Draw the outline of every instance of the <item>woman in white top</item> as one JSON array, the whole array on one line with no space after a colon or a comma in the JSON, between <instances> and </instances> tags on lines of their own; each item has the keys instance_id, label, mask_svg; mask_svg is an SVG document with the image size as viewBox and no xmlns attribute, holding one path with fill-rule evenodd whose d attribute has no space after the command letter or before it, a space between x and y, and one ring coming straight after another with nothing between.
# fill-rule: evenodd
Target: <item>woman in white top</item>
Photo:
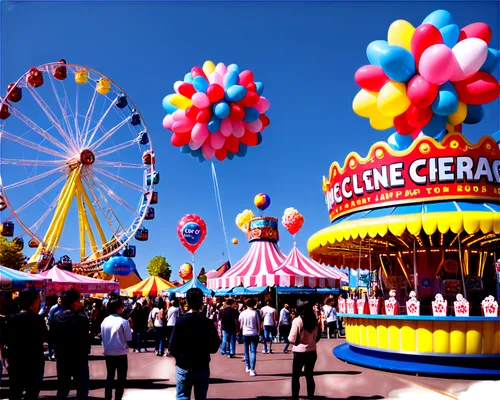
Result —
<instances>
[{"instance_id":1,"label":"woman in white top","mask_svg":"<svg viewBox=\"0 0 500 400\"><path fill-rule=\"evenodd\" d=\"M168 308L166 324L166 336L167 348L175 325L179 316L180 316L180 309L178 305L178 301L177 299L173 299L170 303L170 307ZM167 353L168 355L168 350Z\"/></svg>"},{"instance_id":2,"label":"woman in white top","mask_svg":"<svg viewBox=\"0 0 500 400\"><path fill-rule=\"evenodd\" d=\"M255 368L256 364L256 360L257 346L259 341L260 325L261 324L259 312L255 310L256 302L255 298L252 298L246 301L247 309L242 312L239 317L240 328L242 332L243 337L245 361L246 365L246 372L250 372L250 376L256 376Z\"/></svg>"},{"instance_id":3,"label":"woman in white top","mask_svg":"<svg viewBox=\"0 0 500 400\"><path fill-rule=\"evenodd\" d=\"M158 302L152 310L149 317L150 320L153 321L155 333L155 354L158 356L163 356L164 354L165 328L166 311L165 310L165 303L163 299L159 298Z\"/></svg>"}]
</instances>

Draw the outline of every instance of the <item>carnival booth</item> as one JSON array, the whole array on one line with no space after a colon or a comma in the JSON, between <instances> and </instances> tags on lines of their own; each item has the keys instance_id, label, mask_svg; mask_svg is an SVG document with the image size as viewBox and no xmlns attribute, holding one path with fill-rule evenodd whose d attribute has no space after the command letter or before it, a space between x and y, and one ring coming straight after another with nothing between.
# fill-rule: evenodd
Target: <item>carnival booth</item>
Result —
<instances>
[{"instance_id":1,"label":"carnival booth","mask_svg":"<svg viewBox=\"0 0 500 400\"><path fill-rule=\"evenodd\" d=\"M354 78L362 88L353 101L353 109L359 115L370 119L370 126L383 131L394 125L396 131L384 142L373 144L366 157L351 152L342 166L335 162L331 165L328 177L323 178L323 189L332 225L309 238L308 249L311 257L320 263L376 271L379 280L368 288L369 297L339 300L339 315L344 317L347 343L334 348L334 354L342 360L370 367L415 373L489 376L500 377L500 319L498 312L498 270L494 262L500 254L500 151L496 140L487 135L472 143L461 134L463 124L478 123L486 115L481 105L498 99L500 86L490 73L498 64L498 56L491 60L488 53L499 54L488 46L492 32L486 24L477 23L464 27L456 37L443 27L447 25L457 27L448 11L439 10L430 14L418 28L405 21L395 21L389 29L388 41L372 42L366 50L371 65L360 68Z\"/></svg>"},{"instance_id":2,"label":"carnival booth","mask_svg":"<svg viewBox=\"0 0 500 400\"><path fill-rule=\"evenodd\" d=\"M196 278L192 278L192 279L185 283L184 285L170 289L163 290L163 296L175 295L175 297L180 297L184 298L188 290L192 288L196 288L200 289L203 293L205 297L213 297L213 291L207 288L204 284L200 282L200 280Z\"/></svg>"},{"instance_id":3,"label":"carnival booth","mask_svg":"<svg viewBox=\"0 0 500 400\"><path fill-rule=\"evenodd\" d=\"M117 292L119 291L119 287L118 283L103 280L95 279L60 269L55 266L53 268L38 275L49 280L47 284L47 295L58 295L67 290L74 289L83 294L91 294Z\"/></svg>"},{"instance_id":4,"label":"carnival booth","mask_svg":"<svg viewBox=\"0 0 500 400\"><path fill-rule=\"evenodd\" d=\"M0 266L0 291L13 291L20 290L28 288L33 287L37 289L41 289L45 288L48 279L39 275L31 274L26 273L9 268Z\"/></svg>"}]
</instances>

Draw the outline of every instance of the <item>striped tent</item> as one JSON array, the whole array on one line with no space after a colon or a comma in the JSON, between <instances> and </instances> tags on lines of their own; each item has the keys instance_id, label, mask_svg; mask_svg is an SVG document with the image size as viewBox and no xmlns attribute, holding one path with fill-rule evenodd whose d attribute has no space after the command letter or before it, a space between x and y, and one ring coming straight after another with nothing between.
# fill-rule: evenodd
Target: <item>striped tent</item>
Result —
<instances>
[{"instance_id":1,"label":"striped tent","mask_svg":"<svg viewBox=\"0 0 500 400\"><path fill-rule=\"evenodd\" d=\"M50 280L47 286L47 295L60 294L65 291L70 289L74 289L83 294L109 293L110 291L119 291L119 284L115 282L97 279L92 278L67 271L54 266L53 268L40 274L41 276Z\"/></svg>"},{"instance_id":2,"label":"striped tent","mask_svg":"<svg viewBox=\"0 0 500 400\"><path fill-rule=\"evenodd\" d=\"M163 279L157 276L151 276L146 279L142 281L135 285L129 287L120 291L120 295L130 297L137 296L153 296L162 295L163 290L169 289L175 287L173 283Z\"/></svg>"},{"instance_id":3,"label":"striped tent","mask_svg":"<svg viewBox=\"0 0 500 400\"><path fill-rule=\"evenodd\" d=\"M33 286L37 288L41 288L45 285L46 279L39 275L30 274L19 271L6 267L0 266L0 291L18 290Z\"/></svg>"}]
</instances>

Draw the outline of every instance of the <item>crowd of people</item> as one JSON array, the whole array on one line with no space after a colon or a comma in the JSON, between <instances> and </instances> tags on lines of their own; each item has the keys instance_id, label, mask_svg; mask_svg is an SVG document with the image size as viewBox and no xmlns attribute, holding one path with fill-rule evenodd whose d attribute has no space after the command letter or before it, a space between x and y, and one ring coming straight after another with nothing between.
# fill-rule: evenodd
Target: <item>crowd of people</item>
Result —
<instances>
[{"instance_id":1,"label":"crowd of people","mask_svg":"<svg viewBox=\"0 0 500 400\"><path fill-rule=\"evenodd\" d=\"M236 357L236 343L242 343L246 370L250 377L256 376L257 352L259 343L263 344L263 354L273 353L273 343L284 342L283 353L293 352L292 383L293 399L298 398L300 374L303 368L306 379L308 396L315 394L313 372L316 359L316 343L325 332L333 337L342 332L337 316L334 297L328 297L322 305L308 301L297 301L296 307L291 307L286 302L278 313L271 299L260 301L252 297L245 300L229 298L218 302L204 296L200 289L190 289L185 299L141 298L125 301L113 293L103 301L83 299L74 289L64 292L50 308L40 306L40 296L36 291L27 290L20 293L16 304L18 309L11 309L11 316L0 325L1 364L8 369L10 385L10 399L24 399L37 399L43 380L45 359L56 360L58 399L66 399L69 395L72 379L79 399L87 399L89 391L89 358L92 342L102 342L107 372L105 399L111 399L115 387L115 399L121 400L127 378L129 346L136 352L148 352L149 339L154 339L155 356L175 357L176 365L178 399L189 399L193 388L197 399L205 399L208 388L210 355L219 352L230 359Z\"/></svg>"}]
</instances>

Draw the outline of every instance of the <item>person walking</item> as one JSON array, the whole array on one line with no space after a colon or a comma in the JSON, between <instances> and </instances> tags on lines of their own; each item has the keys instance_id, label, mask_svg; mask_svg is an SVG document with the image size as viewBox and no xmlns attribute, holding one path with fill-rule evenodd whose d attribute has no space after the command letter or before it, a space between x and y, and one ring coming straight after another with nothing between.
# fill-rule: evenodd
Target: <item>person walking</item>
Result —
<instances>
[{"instance_id":1,"label":"person walking","mask_svg":"<svg viewBox=\"0 0 500 400\"><path fill-rule=\"evenodd\" d=\"M67 399L70 391L72 377L76 387L77 399L87 399L89 391L89 370L88 357L90 353L90 325L88 320L85 316L80 314L79 311L82 306L80 294L75 289L70 289L62 294L61 301L64 310L55 316L53 322L54 337L58 388L57 395L58 400Z\"/></svg>"},{"instance_id":2,"label":"person walking","mask_svg":"<svg viewBox=\"0 0 500 400\"><path fill-rule=\"evenodd\" d=\"M246 368L246 372L250 372L250 376L257 376L255 369L256 365L256 355L259 337L261 321L259 312L255 310L256 302L255 298L249 298L246 303L247 309L241 312L239 319L240 327L243 336L244 352Z\"/></svg>"},{"instance_id":3,"label":"person walking","mask_svg":"<svg viewBox=\"0 0 500 400\"><path fill-rule=\"evenodd\" d=\"M50 309L47 316L48 331L48 335L47 339L48 343L48 358L51 360L55 360L55 352L53 335L52 328L52 323L56 315L64 310L63 306L62 308L61 297L58 295L56 303Z\"/></svg>"},{"instance_id":4,"label":"person walking","mask_svg":"<svg viewBox=\"0 0 500 400\"><path fill-rule=\"evenodd\" d=\"M170 342L169 351L176 361L176 400L189 400L194 387L195 400L206 400L209 385L210 371L210 354L214 354L219 350L220 340L213 322L200 313L203 303L203 292L198 288L190 288L186 294L186 299L189 309L187 313L179 317L173 330Z\"/></svg>"},{"instance_id":5,"label":"person walking","mask_svg":"<svg viewBox=\"0 0 500 400\"><path fill-rule=\"evenodd\" d=\"M103 343L107 375L105 389L105 400L112 400L112 391L114 384L116 375L116 381L115 400L121 400L123 396L128 369L128 341L132 340L132 334L129 321L121 317L124 311L124 307L122 299L118 296L110 299L107 306L110 315L104 319L101 325L102 345Z\"/></svg>"},{"instance_id":6,"label":"person walking","mask_svg":"<svg viewBox=\"0 0 500 400\"><path fill-rule=\"evenodd\" d=\"M306 381L307 389L307 396L310 400L314 397L315 387L315 383L313 373L315 364L317 359L316 344L321 339L321 331L319 327L318 321L314 312L312 302L297 300L297 317L293 320L289 337L289 342L293 344L292 387L292 400L298 400L300 389L300 376L303 368Z\"/></svg>"},{"instance_id":7,"label":"person walking","mask_svg":"<svg viewBox=\"0 0 500 400\"><path fill-rule=\"evenodd\" d=\"M38 314L40 303L39 294L33 290L20 292L18 300L21 311L8 320L0 338L0 352L2 352L3 346L7 347L8 351L4 360L9 375L10 385L9 400L21 400L25 391L24 400L38 400L44 373L44 344L47 334L44 318ZM2 372L2 359L0 355L0 376Z\"/></svg>"},{"instance_id":8,"label":"person walking","mask_svg":"<svg viewBox=\"0 0 500 400\"><path fill-rule=\"evenodd\" d=\"M130 317L132 324L131 328L133 328L132 341L134 352L141 352L142 347L146 351L145 340L146 322L143 315L143 309L141 301L137 301L134 305Z\"/></svg>"},{"instance_id":9,"label":"person walking","mask_svg":"<svg viewBox=\"0 0 500 400\"><path fill-rule=\"evenodd\" d=\"M235 307L235 303L233 299L229 298L231 299L227 299L225 307L221 309L220 313L220 317L222 334L222 338L221 355L229 355L230 358L234 358L236 349L236 336L238 324L239 313Z\"/></svg>"},{"instance_id":10,"label":"person walking","mask_svg":"<svg viewBox=\"0 0 500 400\"><path fill-rule=\"evenodd\" d=\"M279 334L284 339L285 345L283 351L285 353L289 353L289 345L288 336L290 332L291 326L291 321L289 309L289 305L285 303L283 308L280 312L279 320L278 325L279 323Z\"/></svg>"},{"instance_id":11,"label":"person walking","mask_svg":"<svg viewBox=\"0 0 500 400\"><path fill-rule=\"evenodd\" d=\"M179 304L177 299L173 299L170 303L170 307L168 308L166 326L166 331L167 355L171 355L170 354L168 349L174 327L180 315L180 311Z\"/></svg>"},{"instance_id":12,"label":"person walking","mask_svg":"<svg viewBox=\"0 0 500 400\"><path fill-rule=\"evenodd\" d=\"M334 298L328 298L325 302L323 309L325 316L326 323L327 329L327 333L329 336L329 338L336 338L338 329L337 324L337 312L334 306Z\"/></svg>"},{"instance_id":13,"label":"person walking","mask_svg":"<svg viewBox=\"0 0 500 400\"><path fill-rule=\"evenodd\" d=\"M263 343L264 345L263 353L265 354L272 353L272 345L273 341L277 334L276 330L277 320L277 313L276 309L271 306L272 302L269 298L266 302L266 306L261 309L261 315L263 323L264 341ZM269 343L269 348L268 350L267 343Z\"/></svg>"},{"instance_id":14,"label":"person walking","mask_svg":"<svg viewBox=\"0 0 500 400\"><path fill-rule=\"evenodd\" d=\"M155 334L155 354L158 356L164 356L165 328L165 322L166 318L165 303L163 299L159 298L155 306L151 312L149 317L153 322Z\"/></svg>"}]
</instances>

